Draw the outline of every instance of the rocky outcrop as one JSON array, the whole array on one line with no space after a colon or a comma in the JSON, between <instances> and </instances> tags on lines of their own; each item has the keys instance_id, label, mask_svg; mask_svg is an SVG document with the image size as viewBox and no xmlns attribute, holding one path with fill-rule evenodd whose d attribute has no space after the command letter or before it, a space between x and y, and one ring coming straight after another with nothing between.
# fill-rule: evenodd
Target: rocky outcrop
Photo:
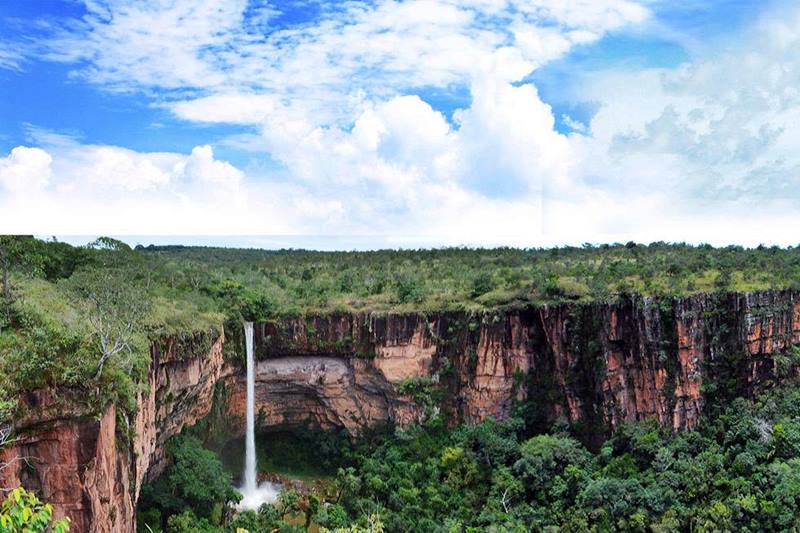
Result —
<instances>
[{"instance_id":1,"label":"rocky outcrop","mask_svg":"<svg viewBox=\"0 0 800 533\"><path fill-rule=\"evenodd\" d=\"M353 432L382 423L405 425L421 419L426 410L411 397L398 392L410 380L444 391L441 408L450 421L477 422L487 417L508 418L519 405L529 424L545 426L560 417L571 423L589 445L601 441L609 430L627 421L650 419L675 429L695 426L715 394L751 394L777 378L777 355L800 343L800 293L786 290L751 294L699 295L683 298L624 297L612 303L566 303L484 313L393 314L345 313L280 320L255 324L257 362L256 405L262 425L284 428L310 424L325 428L341 427ZM71 516L74 531L133 531L135 502L143 482L158 475L164 468L164 445L169 438L213 412L221 412L232 435L244 431L245 390L241 358L222 355L243 350L240 332L231 332L225 352L222 337L169 338L154 344L147 384L139 395L136 416L129 421L111 404L98 415L82 409L68 391L36 391L24 400L29 408L16 425L22 439L1 451L0 460L11 465L0 473L2 486L23 484L54 504L57 516ZM228 392L218 397L219 387Z\"/></svg>"},{"instance_id":2,"label":"rocky outcrop","mask_svg":"<svg viewBox=\"0 0 800 533\"><path fill-rule=\"evenodd\" d=\"M56 518L71 517L71 531L134 531L134 501L131 497L131 482L129 472L129 455L124 448L119 449L116 432L116 408L111 404L99 418L82 418L50 421L46 426L28 432L15 444L0 451L0 462L10 465L1 473L2 486L25 486L53 505Z\"/></svg>"},{"instance_id":3,"label":"rocky outcrop","mask_svg":"<svg viewBox=\"0 0 800 533\"><path fill-rule=\"evenodd\" d=\"M224 367L222 352L223 338L201 334L188 339L166 338L151 347L152 360L148 375L148 382L138 395L136 417L130 422L112 403L96 416L85 406L77 410L73 407L80 404L73 391L34 391L25 398L25 416L15 422L19 441L0 451L0 462L10 465L0 473L0 487L23 486L36 491L40 498L53 504L55 517L70 516L72 532L135 532L135 504L143 481L158 474L163 469L164 444L169 438L206 415L210 409L213 389Z\"/></svg>"},{"instance_id":4,"label":"rocky outcrop","mask_svg":"<svg viewBox=\"0 0 800 533\"><path fill-rule=\"evenodd\" d=\"M210 339L203 335L188 339L168 338L154 344L151 350L153 359L148 374L147 386L138 394L136 415L133 426L135 436L133 441L134 469L134 499L138 498L142 482L159 476L165 466L164 457L164 446L167 440L208 415L212 406L214 387L226 369L223 351L224 336Z\"/></svg>"},{"instance_id":5,"label":"rocky outcrop","mask_svg":"<svg viewBox=\"0 0 800 533\"><path fill-rule=\"evenodd\" d=\"M419 407L409 398L400 395L370 361L356 359L290 356L258 362L256 371L255 404L261 426L287 428L310 425L325 429L344 428L352 433L390 421L406 426L419 418ZM227 410L232 434L242 434L244 430L244 418L246 406L246 379L240 372L226 377L226 386L231 391L227 403Z\"/></svg>"}]
</instances>

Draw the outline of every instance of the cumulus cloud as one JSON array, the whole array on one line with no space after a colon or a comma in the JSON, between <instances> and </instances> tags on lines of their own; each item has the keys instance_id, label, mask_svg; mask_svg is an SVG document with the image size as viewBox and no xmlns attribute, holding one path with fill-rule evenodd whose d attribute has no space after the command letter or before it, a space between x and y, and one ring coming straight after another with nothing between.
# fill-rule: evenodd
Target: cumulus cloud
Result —
<instances>
[{"instance_id":1,"label":"cumulus cloud","mask_svg":"<svg viewBox=\"0 0 800 533\"><path fill-rule=\"evenodd\" d=\"M243 172L227 162L215 160L211 146L206 145L193 148L188 158L173 167L173 173L190 181L210 185L222 186L228 188L236 188L243 176Z\"/></svg>"},{"instance_id":2,"label":"cumulus cloud","mask_svg":"<svg viewBox=\"0 0 800 533\"><path fill-rule=\"evenodd\" d=\"M241 187L243 172L227 162L216 159L210 146L196 146L190 154L168 153L142 153L116 146L84 145L71 138L38 131L36 137L45 142L44 148L17 146L0 163L0 191L5 189L9 194L0 194L0 207L4 231L32 231L48 234L65 232L92 233L92 227L112 229L119 233L130 233L140 227L156 232L205 230L210 233L225 231L246 232L247 213L252 207L247 204L246 193ZM273 223L269 216L262 216L260 221Z\"/></svg>"},{"instance_id":3,"label":"cumulus cloud","mask_svg":"<svg viewBox=\"0 0 800 533\"><path fill-rule=\"evenodd\" d=\"M55 142L46 149L17 147L0 163L0 184L20 194L0 194L3 231L15 232L92 234L98 231L115 234L285 234L436 235L439 243L462 244L465 230L471 233L471 242L501 242L513 224L523 223L528 228L539 228L538 212L530 210L530 202L487 199L445 179L433 181L412 165L398 168L380 160L382 150L399 155L413 147L403 144L410 139L393 140L392 125L409 121L403 111L424 105L432 121L430 135L449 143L446 123L437 123L429 107L412 96L367 112L355 130L344 137L324 142L337 142L343 158L335 162L342 171L365 172L358 162L345 157L350 145L371 144L376 163L368 169L381 168L382 174L370 177L377 186L362 189L358 179L350 186L281 183L268 180L246 180L242 171L229 163L216 159L210 146L196 146L191 153L141 153L117 147L86 145L58 136L40 135ZM408 218L409 208L416 216ZM435 156L429 164L436 166Z\"/></svg>"},{"instance_id":4,"label":"cumulus cloud","mask_svg":"<svg viewBox=\"0 0 800 533\"><path fill-rule=\"evenodd\" d=\"M726 220L736 214L743 220L751 220L765 238L778 227L765 231L763 221L772 220L777 212L797 216L796 202L800 197L800 80L800 63L793 52L800 43L800 37L795 30L800 20L800 10L794 10L761 20L736 43L710 57L700 57L675 68L596 72L582 79L582 98L599 103L599 111L591 120L587 135L570 137L576 164L567 188L550 190L552 195L564 199L575 198L578 190L590 196L600 191L635 204L643 197L659 197L664 211L687 219ZM582 210L581 203L576 201L574 210Z\"/></svg>"},{"instance_id":5,"label":"cumulus cloud","mask_svg":"<svg viewBox=\"0 0 800 533\"><path fill-rule=\"evenodd\" d=\"M212 0L152 2L94 0L86 3L87 13L83 20L51 35L36 52L44 58L76 64L75 76L113 90L160 91L159 104L186 121L251 126L253 133L227 141L266 153L285 168L289 181L263 180L273 195L296 194L276 200L298 231L371 232L494 234L522 224L527 232L537 233L541 226L541 180L562 180L569 167L570 151L566 137L554 131L553 114L531 83L519 83L535 69L567 53L573 46L597 40L610 30L646 19L648 10L629 0L580 1L567 4L550 0L425 0L361 2L322 6L320 18L309 23L283 28L271 27L278 10L262 10L255 21L243 0L221 4ZM69 157L55 158L58 175L75 176L108 196L115 190L145 194L169 189L185 198L198 196L198 183L244 189L254 181L226 163L213 160L210 148L196 148L191 155L138 153L118 147L86 146L69 150ZM422 99L417 93L429 87L460 88L470 93L473 101L450 120ZM59 190L80 187L68 179Z\"/></svg>"},{"instance_id":6,"label":"cumulus cloud","mask_svg":"<svg viewBox=\"0 0 800 533\"><path fill-rule=\"evenodd\" d=\"M11 194L32 193L46 186L50 178L52 157L43 149L20 146L13 149L8 156L0 160L0 184Z\"/></svg>"},{"instance_id":7,"label":"cumulus cloud","mask_svg":"<svg viewBox=\"0 0 800 533\"><path fill-rule=\"evenodd\" d=\"M100 194L97 216L130 217L127 227L142 232L386 234L435 235L446 243L549 243L628 239L724 239L743 212L752 223L736 233L737 240L764 238L763 226L776 228L769 238L789 243L800 183L800 62L797 58L799 9L762 21L725 52L714 51L674 68L620 68L589 72L565 89L573 103L589 103L599 111L586 122L563 116L570 134L559 133L551 106L542 100L530 74L613 31L648 20L653 3L624 0L428 0L322 3L318 18L288 27L277 27L278 3L254 16L246 1L178 0L163 2L91 0L83 21L52 33L35 51L42 57L73 64L75 77L112 90L139 91L185 122L238 125L247 132L221 141L268 157L282 169L258 175L215 158L211 146L200 145L189 154L141 153L119 147L74 144L16 148L0 165L0 183L8 190L39 186L55 206L57 194L72 194L78 203ZM469 95L462 109L444 113L425 100L429 90ZM137 227L137 215L150 201L160 216L160 226ZM73 213L90 233L90 214ZM202 221L196 227L187 221L195 215Z\"/></svg>"}]
</instances>

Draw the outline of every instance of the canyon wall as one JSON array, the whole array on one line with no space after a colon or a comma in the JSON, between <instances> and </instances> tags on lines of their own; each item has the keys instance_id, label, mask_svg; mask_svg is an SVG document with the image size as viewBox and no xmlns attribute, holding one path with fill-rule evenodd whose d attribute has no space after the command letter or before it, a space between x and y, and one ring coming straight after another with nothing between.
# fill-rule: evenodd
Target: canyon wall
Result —
<instances>
[{"instance_id":1,"label":"canyon wall","mask_svg":"<svg viewBox=\"0 0 800 533\"><path fill-rule=\"evenodd\" d=\"M485 313L390 314L344 313L259 323L255 325L257 363L256 406L262 425L284 428L309 424L325 428L342 427L356 434L361 428L386 423L406 425L428 416L431 405L419 405L404 385L414 383L445 392L439 408L452 421L477 422L489 416L503 419L516 412L542 428L559 418L569 421L590 445L603 439L611 429L626 421L652 419L675 429L696 426L705 407L719 392L750 394L774 381L779 355L800 340L800 293L788 290L656 299L631 297L608 303L542 305ZM71 516L74 531L134 531L134 506L143 482L158 475L164 469L164 445L170 437L214 412L226 420L230 436L244 431L245 381L239 358L223 356L223 337L196 336L183 339L167 338L154 344L148 382L139 395L136 417L129 421L111 404L98 415L69 409L69 391L36 391L25 398L26 416L16 422L20 440L0 451L0 461L11 465L0 473L1 486L24 485L54 504L57 516ZM231 332L226 352L241 351L241 332Z\"/></svg>"},{"instance_id":2,"label":"canyon wall","mask_svg":"<svg viewBox=\"0 0 800 533\"><path fill-rule=\"evenodd\" d=\"M719 386L734 387L739 394L752 394L757 386L775 379L775 354L786 351L791 345L800 343L800 292L787 290L742 294L703 294L682 298L623 297L612 303L567 303L485 313L453 312L429 315L348 313L256 324L256 350L265 370L285 357L343 359L395 385L413 378L426 378L448 391L443 405L453 421L476 422L490 416L501 419L509 417L515 404L527 403L529 414L547 424L561 417L602 438L622 422L651 419L677 430L697 425L705 401L702 392ZM414 417L401 417L390 409L382 409L393 422L406 422ZM353 423L356 427L372 420L364 416Z\"/></svg>"},{"instance_id":3,"label":"canyon wall","mask_svg":"<svg viewBox=\"0 0 800 533\"><path fill-rule=\"evenodd\" d=\"M18 440L0 451L0 463L9 465L0 472L0 487L24 486L53 505L55 518L67 516L71 519L71 532L135 532L135 504L143 482L161 472L164 466L164 443L183 428L206 416L211 407L214 387L224 368L222 353L223 337L200 334L187 338L167 338L153 344L147 382L137 396L137 411L132 421L112 403L99 414L91 413L86 406L76 410L73 406L81 404L74 390L49 390L32 391L23 399L25 417L14 421Z\"/></svg>"}]
</instances>

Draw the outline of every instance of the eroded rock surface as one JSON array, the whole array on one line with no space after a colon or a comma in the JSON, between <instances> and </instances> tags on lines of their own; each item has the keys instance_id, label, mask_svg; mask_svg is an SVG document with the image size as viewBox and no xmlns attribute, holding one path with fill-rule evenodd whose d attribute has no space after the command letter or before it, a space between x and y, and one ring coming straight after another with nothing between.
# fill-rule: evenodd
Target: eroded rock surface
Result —
<instances>
[{"instance_id":1,"label":"eroded rock surface","mask_svg":"<svg viewBox=\"0 0 800 533\"><path fill-rule=\"evenodd\" d=\"M255 389L256 397L255 406L261 425L287 428L311 425L326 429L342 427L356 434L360 429L391 421L404 425L410 423L419 415L417 407L411 399L397 394L393 387L370 361L356 359L290 356L271 359L257 363ZM226 383L231 393L228 402L228 412L236 433L244 433L244 416L246 408L246 379L240 372L227 377Z\"/></svg>"}]
</instances>

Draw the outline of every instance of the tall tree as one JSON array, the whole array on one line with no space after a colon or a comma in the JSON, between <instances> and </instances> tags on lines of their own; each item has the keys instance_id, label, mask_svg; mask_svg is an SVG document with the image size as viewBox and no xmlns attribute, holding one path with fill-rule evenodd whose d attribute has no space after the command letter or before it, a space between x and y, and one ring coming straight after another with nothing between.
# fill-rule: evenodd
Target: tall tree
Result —
<instances>
[{"instance_id":1,"label":"tall tree","mask_svg":"<svg viewBox=\"0 0 800 533\"><path fill-rule=\"evenodd\" d=\"M78 271L64 282L72 294L76 304L82 311L92 328L92 333L99 347L100 355L96 370L95 378L99 379L105 365L110 358L127 356L127 362L143 347L138 345L141 340L140 325L150 305L146 289L136 279L134 273L122 268L103 268Z\"/></svg>"}]
</instances>

